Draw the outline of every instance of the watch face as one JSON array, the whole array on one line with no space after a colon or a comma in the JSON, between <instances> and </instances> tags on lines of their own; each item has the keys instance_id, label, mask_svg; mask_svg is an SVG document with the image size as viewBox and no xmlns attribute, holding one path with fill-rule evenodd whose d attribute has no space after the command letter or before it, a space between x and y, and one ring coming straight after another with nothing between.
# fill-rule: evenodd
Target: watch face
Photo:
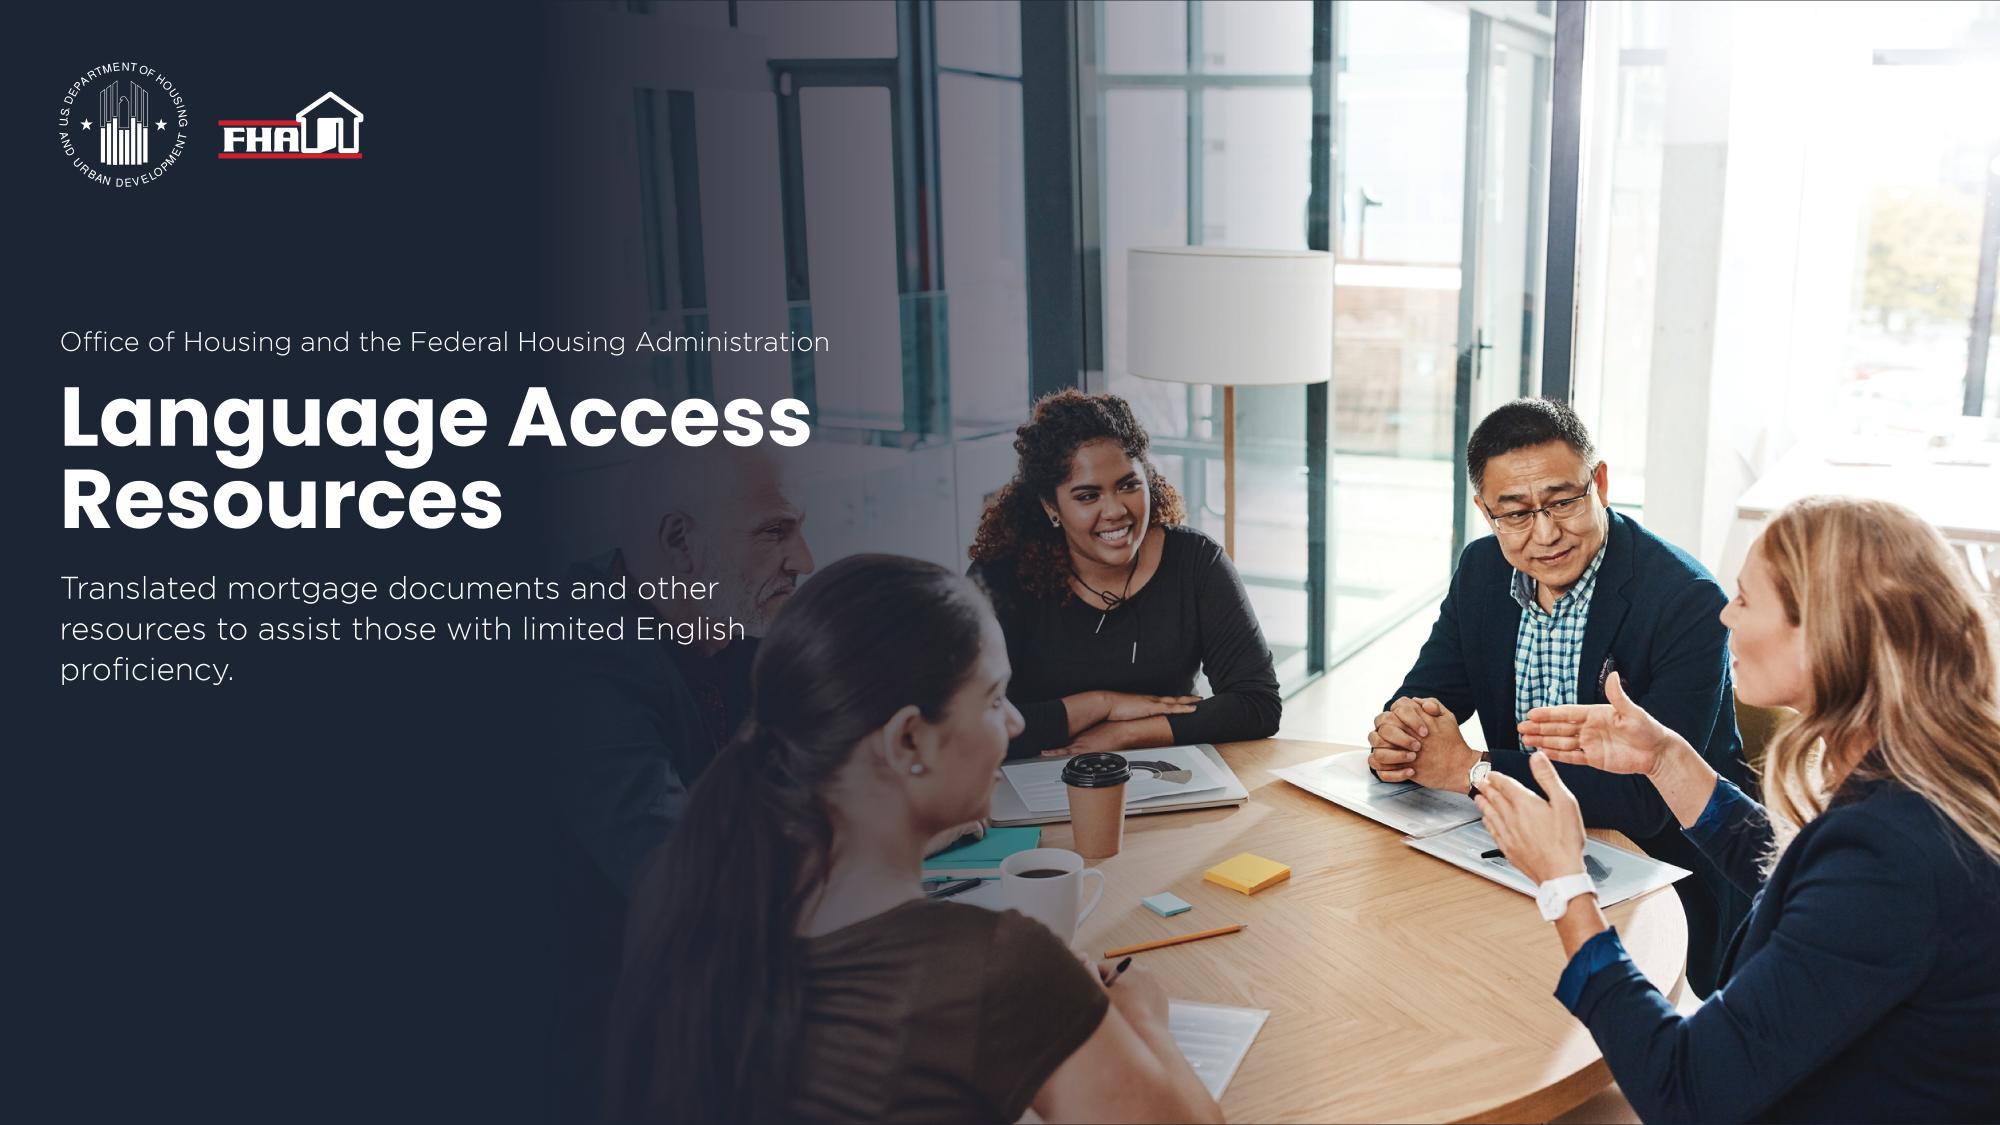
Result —
<instances>
[{"instance_id":1,"label":"watch face","mask_svg":"<svg viewBox=\"0 0 2000 1125\"><path fill-rule=\"evenodd\" d=\"M1538 909L1544 919L1552 921L1561 916L1566 906L1566 900L1559 898L1561 891L1549 883L1544 883L1538 887L1536 896Z\"/></svg>"},{"instance_id":2,"label":"watch face","mask_svg":"<svg viewBox=\"0 0 2000 1125\"><path fill-rule=\"evenodd\" d=\"M1490 764L1482 761L1474 765L1469 772L1469 778L1474 787L1488 776L1491 770Z\"/></svg>"},{"instance_id":3,"label":"watch face","mask_svg":"<svg viewBox=\"0 0 2000 1125\"><path fill-rule=\"evenodd\" d=\"M1592 894L1596 892L1595 880L1588 872L1551 879L1538 885L1535 898L1543 919L1554 922L1566 912L1569 901L1583 894Z\"/></svg>"}]
</instances>

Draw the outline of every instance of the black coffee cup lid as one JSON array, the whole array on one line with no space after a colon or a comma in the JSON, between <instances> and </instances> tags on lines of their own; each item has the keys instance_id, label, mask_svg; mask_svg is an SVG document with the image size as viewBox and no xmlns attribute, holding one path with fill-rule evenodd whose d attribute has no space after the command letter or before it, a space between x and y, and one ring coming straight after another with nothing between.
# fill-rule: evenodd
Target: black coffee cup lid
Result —
<instances>
[{"instance_id":1,"label":"black coffee cup lid","mask_svg":"<svg viewBox=\"0 0 2000 1125\"><path fill-rule=\"evenodd\" d=\"M1092 752L1071 757L1063 769L1062 778L1067 785L1082 788L1106 788L1126 784L1133 773L1124 756L1108 752Z\"/></svg>"}]
</instances>

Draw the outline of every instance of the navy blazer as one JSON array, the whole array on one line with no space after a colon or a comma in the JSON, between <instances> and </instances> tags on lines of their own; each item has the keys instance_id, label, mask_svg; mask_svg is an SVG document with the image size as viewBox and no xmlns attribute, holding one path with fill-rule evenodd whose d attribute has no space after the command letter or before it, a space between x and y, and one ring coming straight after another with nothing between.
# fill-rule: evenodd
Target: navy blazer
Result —
<instances>
[{"instance_id":1,"label":"navy blazer","mask_svg":"<svg viewBox=\"0 0 2000 1125\"><path fill-rule=\"evenodd\" d=\"M1773 837L1762 809L1732 786L1721 784L1688 836L1731 879L1758 898L1724 966L1724 986L1690 1016L1682 1017L1624 955L1614 933L1599 934L1578 951L1562 983L1574 989L1585 962L1601 962L1567 1003L1594 1036L1615 1079L1643 1121L2000 1121L2000 901L2000 868L1924 798L1891 780L1854 780L1844 786L1829 809L1799 830L1766 882L1758 867Z\"/></svg>"},{"instance_id":2,"label":"navy blazer","mask_svg":"<svg viewBox=\"0 0 2000 1125\"><path fill-rule=\"evenodd\" d=\"M1619 672L1625 692L1662 723L1682 735L1721 775L1746 788L1749 783L1735 718L1726 631L1717 617L1727 601L1717 581L1695 559L1613 510L1586 625L1576 695L1577 704L1605 703L1603 680L1607 668ZM1515 651L1522 610L1509 594L1513 571L1494 536L1476 540L1465 548L1431 634L1396 696L1436 698L1461 721L1476 710L1494 768L1539 792L1519 743L1515 710ZM1676 828L1669 811L1647 778L1609 774L1582 766L1556 765L1590 826L1616 829L1642 843Z\"/></svg>"}]
</instances>

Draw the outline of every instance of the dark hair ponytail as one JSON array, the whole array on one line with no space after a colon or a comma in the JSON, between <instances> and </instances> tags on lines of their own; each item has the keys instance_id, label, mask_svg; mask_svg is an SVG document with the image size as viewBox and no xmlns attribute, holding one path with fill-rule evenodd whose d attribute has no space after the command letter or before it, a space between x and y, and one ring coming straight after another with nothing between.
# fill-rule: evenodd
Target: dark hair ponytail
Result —
<instances>
[{"instance_id":1,"label":"dark hair ponytail","mask_svg":"<svg viewBox=\"0 0 2000 1125\"><path fill-rule=\"evenodd\" d=\"M612 1122L770 1121L784 1117L803 999L803 947L796 934L803 908L826 879L833 828L818 791L846 762L857 744L906 705L937 720L977 659L986 603L972 583L935 564L893 556L862 554L835 563L806 584L779 616L754 661L752 715L694 787L680 824L643 870L635 890L622 977L612 1006L606 1110Z\"/></svg>"}]
</instances>

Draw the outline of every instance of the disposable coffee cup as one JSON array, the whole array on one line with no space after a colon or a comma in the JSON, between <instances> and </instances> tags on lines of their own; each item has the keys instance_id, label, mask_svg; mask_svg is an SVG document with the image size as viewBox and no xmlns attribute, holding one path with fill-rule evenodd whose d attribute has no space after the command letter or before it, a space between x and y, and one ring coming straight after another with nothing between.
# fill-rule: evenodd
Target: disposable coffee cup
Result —
<instances>
[{"instance_id":1,"label":"disposable coffee cup","mask_svg":"<svg viewBox=\"0 0 2000 1125\"><path fill-rule=\"evenodd\" d=\"M1067 791L1075 852L1087 858L1100 859L1116 855L1122 845L1125 793L1132 772L1124 756L1107 752L1093 752L1075 756L1065 765L1062 776Z\"/></svg>"}]
</instances>

